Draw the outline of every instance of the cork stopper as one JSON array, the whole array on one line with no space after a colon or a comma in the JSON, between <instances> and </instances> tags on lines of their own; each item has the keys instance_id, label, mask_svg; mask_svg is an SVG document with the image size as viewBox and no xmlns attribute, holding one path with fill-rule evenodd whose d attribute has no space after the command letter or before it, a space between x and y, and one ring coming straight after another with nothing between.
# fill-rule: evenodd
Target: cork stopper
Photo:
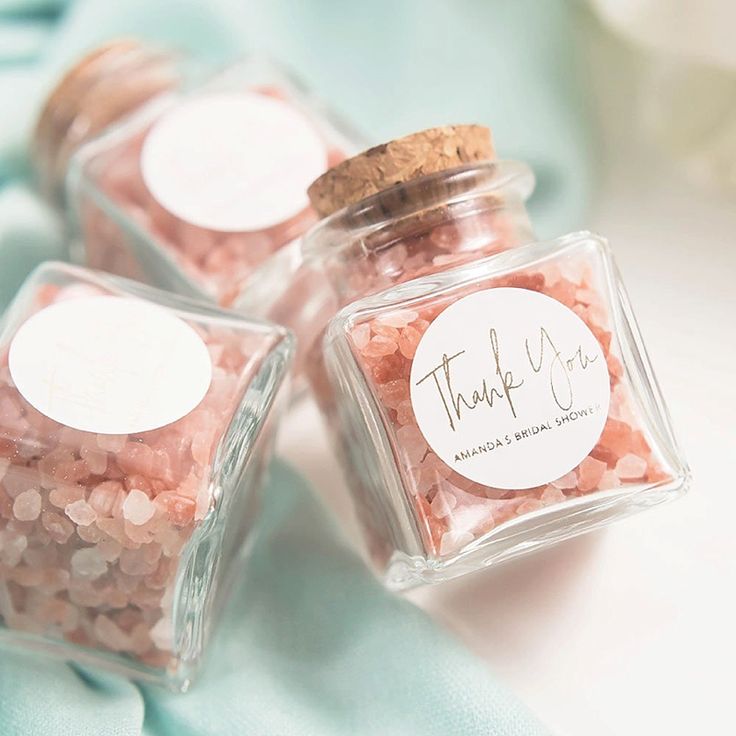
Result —
<instances>
[{"instance_id":1,"label":"cork stopper","mask_svg":"<svg viewBox=\"0 0 736 736\"><path fill-rule=\"evenodd\" d=\"M321 217L325 217L345 207L399 184L478 161L493 159L494 151L490 128L478 125L456 125L428 129L374 147L342 162L329 170L312 183L307 192L313 207Z\"/></svg>"},{"instance_id":2,"label":"cork stopper","mask_svg":"<svg viewBox=\"0 0 736 736\"><path fill-rule=\"evenodd\" d=\"M94 136L108 125L160 92L170 89L176 84L178 76L172 55L153 49L134 39L118 39L107 43L89 52L73 65L51 91L40 113L33 137L33 154L44 191L55 199L60 192L69 157L80 145Z\"/></svg>"}]
</instances>

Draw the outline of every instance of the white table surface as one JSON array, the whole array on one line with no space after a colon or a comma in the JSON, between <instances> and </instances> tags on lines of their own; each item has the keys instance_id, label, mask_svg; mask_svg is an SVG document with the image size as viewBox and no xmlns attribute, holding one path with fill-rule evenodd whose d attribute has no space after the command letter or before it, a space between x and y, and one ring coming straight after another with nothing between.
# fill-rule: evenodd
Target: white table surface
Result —
<instances>
[{"instance_id":1,"label":"white table surface","mask_svg":"<svg viewBox=\"0 0 736 736\"><path fill-rule=\"evenodd\" d=\"M454 632L558 734L569 736L682 736L736 734L733 698L736 656L736 196L708 193L694 186L630 131L631 68L606 62L621 49L603 49L592 69L598 81L603 133L602 183L590 221L579 224L607 235L613 244L679 438L693 469L694 481L689 496L530 557L411 594L412 599ZM308 401L296 407L281 431L280 453L300 469L352 531L342 477L321 428L316 409Z\"/></svg>"}]
</instances>

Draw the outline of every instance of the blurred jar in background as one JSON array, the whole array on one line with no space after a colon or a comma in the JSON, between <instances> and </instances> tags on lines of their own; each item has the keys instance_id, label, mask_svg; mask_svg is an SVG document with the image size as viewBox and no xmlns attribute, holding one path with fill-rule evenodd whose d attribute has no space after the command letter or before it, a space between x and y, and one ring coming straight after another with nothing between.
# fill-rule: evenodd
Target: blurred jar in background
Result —
<instances>
[{"instance_id":1,"label":"blurred jar in background","mask_svg":"<svg viewBox=\"0 0 736 736\"><path fill-rule=\"evenodd\" d=\"M313 389L334 435L373 566L393 589L438 582L520 555L677 496L687 487L688 475L629 304L605 239L583 231L546 242L535 242L524 201L532 187L532 175L524 164L492 160L489 131L479 126L455 126L424 131L371 149L336 166L310 187L311 202L324 218L305 238L305 262L321 262L340 308L306 366Z\"/></svg>"},{"instance_id":2,"label":"blurred jar in background","mask_svg":"<svg viewBox=\"0 0 736 736\"><path fill-rule=\"evenodd\" d=\"M304 190L313 179L354 149L356 137L290 76L264 59L247 59L203 80L195 62L133 41L115 41L92 52L70 70L48 97L35 131L34 154L39 177L47 194L67 207L80 241L74 257L90 266L236 309L260 267L281 250L281 274L287 279L300 254L295 242L316 219Z\"/></svg>"},{"instance_id":3,"label":"blurred jar in background","mask_svg":"<svg viewBox=\"0 0 736 736\"><path fill-rule=\"evenodd\" d=\"M420 276L437 273L519 245L534 238L524 203L534 187L534 177L526 164L489 162L495 156L490 130L480 126L455 126L458 135L447 138L448 127L429 130L418 143L426 153L426 160L404 159L402 140L379 146L345 163L355 175L339 179L348 188L337 196L360 200L362 204L325 219L299 245L298 266L287 281L282 274L291 270L274 257L261 271L261 277L244 296L251 312L288 327L299 337L294 370L308 374L313 385L321 382L322 338L328 323L338 310L355 299ZM429 176L457 161L485 161L477 167L437 178ZM371 197L395 179L416 178L416 183L397 190L393 200L387 195ZM367 177L373 155L382 161L390 161L380 181ZM322 216L333 211L332 201L320 201L320 189L311 189L313 205ZM345 228L355 228L356 235L343 244ZM414 196L426 199L426 209L414 207ZM400 204L407 196L405 208Z\"/></svg>"}]
</instances>

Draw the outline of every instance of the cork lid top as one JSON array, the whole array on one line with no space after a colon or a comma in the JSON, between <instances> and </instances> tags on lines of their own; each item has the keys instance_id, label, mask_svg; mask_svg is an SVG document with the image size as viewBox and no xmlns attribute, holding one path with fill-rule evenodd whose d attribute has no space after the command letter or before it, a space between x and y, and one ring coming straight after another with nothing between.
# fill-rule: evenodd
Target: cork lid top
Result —
<instances>
[{"instance_id":1,"label":"cork lid top","mask_svg":"<svg viewBox=\"0 0 736 736\"><path fill-rule=\"evenodd\" d=\"M494 151L490 128L478 125L455 125L428 129L374 147L342 162L329 170L312 183L307 192L313 207L321 217L325 217L345 207L398 184L474 162L493 159Z\"/></svg>"}]
</instances>

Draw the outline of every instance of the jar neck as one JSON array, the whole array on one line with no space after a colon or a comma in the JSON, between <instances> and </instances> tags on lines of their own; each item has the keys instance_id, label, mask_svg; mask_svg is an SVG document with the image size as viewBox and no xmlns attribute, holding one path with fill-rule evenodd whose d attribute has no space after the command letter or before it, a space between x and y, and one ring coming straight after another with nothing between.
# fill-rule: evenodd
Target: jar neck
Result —
<instances>
[{"instance_id":1,"label":"jar neck","mask_svg":"<svg viewBox=\"0 0 736 736\"><path fill-rule=\"evenodd\" d=\"M175 54L148 47L134 41L121 40L112 42L93 51L71 68L49 95L39 117L32 141L32 153L41 188L47 197L57 203L62 203L64 182L69 161L75 151L106 128L134 111L158 94L174 89L181 84L181 75L178 58Z\"/></svg>"},{"instance_id":2,"label":"jar neck","mask_svg":"<svg viewBox=\"0 0 736 736\"><path fill-rule=\"evenodd\" d=\"M440 272L535 240L525 202L535 186L533 174L525 164L511 161L486 161L448 170L394 186L335 213L319 223L308 234L303 245L305 258L319 264L326 273L341 306L405 281Z\"/></svg>"}]
</instances>

